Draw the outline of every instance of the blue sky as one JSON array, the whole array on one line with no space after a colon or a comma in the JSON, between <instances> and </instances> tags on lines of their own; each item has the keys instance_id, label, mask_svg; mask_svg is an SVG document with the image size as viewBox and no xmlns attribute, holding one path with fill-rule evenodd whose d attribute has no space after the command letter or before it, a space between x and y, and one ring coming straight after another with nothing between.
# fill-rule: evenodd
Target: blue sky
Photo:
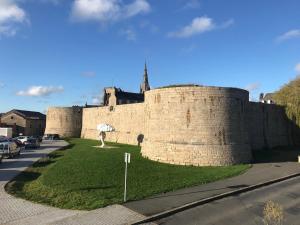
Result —
<instances>
[{"instance_id":1,"label":"blue sky","mask_svg":"<svg viewBox=\"0 0 300 225\"><path fill-rule=\"evenodd\" d=\"M138 92L142 77L144 63L147 59L150 84L153 88L170 84L193 83L206 85L240 87L250 90L252 98L257 99L259 92L271 92L276 90L300 73L300 0L275 1L271 0L254 0L250 1L232 0L222 1L216 0L85 0L0 0L0 113L15 108L45 112L48 106L65 106L96 103L101 95L103 87L115 85L125 90Z\"/></svg>"}]
</instances>

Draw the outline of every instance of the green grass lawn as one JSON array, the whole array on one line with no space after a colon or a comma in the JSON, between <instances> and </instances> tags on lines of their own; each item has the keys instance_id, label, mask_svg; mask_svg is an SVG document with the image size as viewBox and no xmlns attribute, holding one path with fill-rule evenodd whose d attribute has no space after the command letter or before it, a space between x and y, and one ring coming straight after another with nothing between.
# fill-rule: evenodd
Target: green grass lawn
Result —
<instances>
[{"instance_id":1,"label":"green grass lawn","mask_svg":"<svg viewBox=\"0 0 300 225\"><path fill-rule=\"evenodd\" d=\"M120 147L113 149L100 149L92 147L100 144L96 141L92 140L74 139L69 139L70 146L54 152L47 158L42 159L29 168L18 176L6 186L7 192L16 196L27 199L31 201L50 205L61 208L89 210L116 203L122 203L124 186L124 153L127 152L131 153L131 162L128 168L128 200L138 200L156 194L210 182L240 174L248 169L250 165L240 165L224 167L203 167L181 166L172 165L151 161L142 157L140 153L140 147L121 144L109 144Z\"/></svg>"}]
</instances>

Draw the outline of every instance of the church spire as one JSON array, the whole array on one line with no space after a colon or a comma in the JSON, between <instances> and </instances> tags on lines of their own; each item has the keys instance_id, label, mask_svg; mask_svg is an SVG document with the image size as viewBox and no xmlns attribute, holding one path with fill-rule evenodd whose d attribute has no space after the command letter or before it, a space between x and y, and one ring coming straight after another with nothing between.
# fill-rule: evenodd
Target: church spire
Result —
<instances>
[{"instance_id":1,"label":"church spire","mask_svg":"<svg viewBox=\"0 0 300 225\"><path fill-rule=\"evenodd\" d=\"M140 93L144 93L146 91L150 90L150 87L148 79L148 74L146 61L145 63L144 70L143 81L140 87Z\"/></svg>"},{"instance_id":2,"label":"church spire","mask_svg":"<svg viewBox=\"0 0 300 225\"><path fill-rule=\"evenodd\" d=\"M145 60L144 71L144 75L148 75L147 72L147 65Z\"/></svg>"}]
</instances>

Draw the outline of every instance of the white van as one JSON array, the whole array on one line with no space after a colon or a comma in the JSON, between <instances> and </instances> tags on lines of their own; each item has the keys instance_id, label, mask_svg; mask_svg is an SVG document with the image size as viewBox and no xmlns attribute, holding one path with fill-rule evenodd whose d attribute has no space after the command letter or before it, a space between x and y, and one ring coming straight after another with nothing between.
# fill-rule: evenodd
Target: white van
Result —
<instances>
[{"instance_id":1,"label":"white van","mask_svg":"<svg viewBox=\"0 0 300 225\"><path fill-rule=\"evenodd\" d=\"M0 127L0 136L2 136L8 138L12 138L12 128L4 128Z\"/></svg>"}]
</instances>

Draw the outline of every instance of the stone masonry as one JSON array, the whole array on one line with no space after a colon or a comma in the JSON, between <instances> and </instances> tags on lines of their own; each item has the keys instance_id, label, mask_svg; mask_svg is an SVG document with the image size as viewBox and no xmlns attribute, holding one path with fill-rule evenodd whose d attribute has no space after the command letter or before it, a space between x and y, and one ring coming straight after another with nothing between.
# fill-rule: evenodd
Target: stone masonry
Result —
<instances>
[{"instance_id":1,"label":"stone masonry","mask_svg":"<svg viewBox=\"0 0 300 225\"><path fill-rule=\"evenodd\" d=\"M75 106L73 107L50 107L47 112L46 127L45 134L58 134L62 137L80 137L82 125L82 107Z\"/></svg>"},{"instance_id":2,"label":"stone masonry","mask_svg":"<svg viewBox=\"0 0 300 225\"><path fill-rule=\"evenodd\" d=\"M248 92L240 89L230 88L206 87L177 87L169 88L157 89L146 93L145 138L142 149L143 156L158 161L175 164L203 166L204 165L225 165L248 162L251 160L251 152L244 120L245 120L245 106L248 99Z\"/></svg>"},{"instance_id":3,"label":"stone masonry","mask_svg":"<svg viewBox=\"0 0 300 225\"><path fill-rule=\"evenodd\" d=\"M219 166L250 162L252 158L252 149L268 148L293 144L291 124L287 118L282 107L275 105L269 105L261 103L249 102L249 92L236 88L230 88L199 86L189 85L191 86L183 86L160 88L145 92L145 103L108 106L82 109L82 119L80 112L71 108L52 108L48 109L46 132L62 134L60 135L94 139L98 139L97 124L106 123L114 127L117 131L107 133L107 141L131 144L142 144L142 155L152 160L173 164L203 166L215 165Z\"/></svg>"}]
</instances>

